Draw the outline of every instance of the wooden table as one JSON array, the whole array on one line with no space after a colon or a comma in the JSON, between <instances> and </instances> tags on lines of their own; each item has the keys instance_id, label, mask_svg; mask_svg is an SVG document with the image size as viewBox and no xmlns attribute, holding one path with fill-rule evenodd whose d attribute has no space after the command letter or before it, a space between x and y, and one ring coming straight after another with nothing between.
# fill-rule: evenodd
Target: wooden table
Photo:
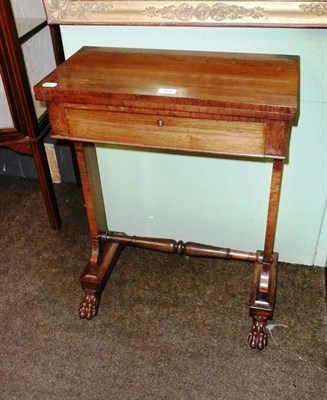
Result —
<instances>
[{"instance_id":1,"label":"wooden table","mask_svg":"<svg viewBox=\"0 0 327 400\"><path fill-rule=\"evenodd\" d=\"M278 253L273 250L284 160L287 152L290 125L295 120L298 104L299 58L291 56L170 51L100 48L84 47L34 87L37 99L46 101L54 138L74 141L80 171L92 246L90 259L81 277L81 281L85 294L79 310L80 317L90 319L97 314L101 293L123 246L130 245L178 254L246 260L254 263L253 281L250 294L250 316L254 319L249 338L250 347L260 349L264 348L267 342L266 328L267 320L272 318L275 300ZM272 160L272 176L264 247L263 251L249 252L222 248L191 242L184 243L169 239L145 238L108 231L105 215L94 143L100 143L162 150L173 152Z\"/></svg>"}]
</instances>

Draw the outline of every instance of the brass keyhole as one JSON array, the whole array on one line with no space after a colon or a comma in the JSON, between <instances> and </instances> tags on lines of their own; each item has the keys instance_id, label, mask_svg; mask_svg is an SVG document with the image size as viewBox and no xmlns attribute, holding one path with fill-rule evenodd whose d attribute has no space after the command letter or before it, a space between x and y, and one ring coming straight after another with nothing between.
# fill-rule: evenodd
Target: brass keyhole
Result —
<instances>
[{"instance_id":1,"label":"brass keyhole","mask_svg":"<svg viewBox=\"0 0 327 400\"><path fill-rule=\"evenodd\" d=\"M161 119L159 120L158 121L158 125L159 127L163 127L164 123L165 122Z\"/></svg>"}]
</instances>

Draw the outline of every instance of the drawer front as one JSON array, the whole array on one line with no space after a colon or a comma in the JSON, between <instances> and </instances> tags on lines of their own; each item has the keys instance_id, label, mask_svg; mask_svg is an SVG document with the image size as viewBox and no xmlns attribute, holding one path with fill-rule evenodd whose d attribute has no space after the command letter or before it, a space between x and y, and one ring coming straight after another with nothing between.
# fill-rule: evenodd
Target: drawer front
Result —
<instances>
[{"instance_id":1,"label":"drawer front","mask_svg":"<svg viewBox=\"0 0 327 400\"><path fill-rule=\"evenodd\" d=\"M232 121L221 121L187 118L153 115L112 112L101 110L90 110L74 108L66 108L66 115L69 139L128 146L172 150L195 153L258 156L264 156L266 127L264 123Z\"/></svg>"}]
</instances>

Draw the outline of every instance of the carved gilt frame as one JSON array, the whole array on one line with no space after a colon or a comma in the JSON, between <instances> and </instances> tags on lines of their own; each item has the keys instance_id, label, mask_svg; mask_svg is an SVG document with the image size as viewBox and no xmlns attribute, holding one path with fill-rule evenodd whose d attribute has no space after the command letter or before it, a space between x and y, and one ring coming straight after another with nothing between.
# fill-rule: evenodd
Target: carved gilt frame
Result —
<instances>
[{"instance_id":1,"label":"carved gilt frame","mask_svg":"<svg viewBox=\"0 0 327 400\"><path fill-rule=\"evenodd\" d=\"M316 1L312 0L295 1L291 0L268 0L264 1L256 0L252 1L244 0L178 0L59 0L43 0L49 24L88 24L105 25L180 26L244 26L299 27L327 27L327 0Z\"/></svg>"}]
</instances>

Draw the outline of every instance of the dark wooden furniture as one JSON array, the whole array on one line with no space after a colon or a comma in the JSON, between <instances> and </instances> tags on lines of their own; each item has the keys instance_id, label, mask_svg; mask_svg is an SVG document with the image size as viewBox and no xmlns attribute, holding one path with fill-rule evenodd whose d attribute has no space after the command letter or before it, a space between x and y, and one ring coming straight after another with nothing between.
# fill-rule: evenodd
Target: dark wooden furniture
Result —
<instances>
[{"instance_id":1,"label":"dark wooden furniture","mask_svg":"<svg viewBox=\"0 0 327 400\"><path fill-rule=\"evenodd\" d=\"M125 50L105 48L83 48L37 85L35 91L37 98L46 101L54 137L74 141L80 170L92 245L90 260L81 277L81 283L86 294L79 311L80 317L91 319L97 314L99 301L105 283L123 246L130 245L172 253L254 261L253 281L250 297L250 314L254 319L249 341L251 347L261 349L266 345L266 322L272 317L275 299L278 254L273 251L283 166L288 146L289 127L296 117L298 100L299 58L294 56L280 56L173 51ZM264 250L255 252L249 252L227 249L195 243L185 243L167 239L144 238L108 231L106 223L98 172L93 143L104 143L185 153L197 153L205 155L241 157L272 160L272 178Z\"/></svg>"},{"instance_id":2,"label":"dark wooden furniture","mask_svg":"<svg viewBox=\"0 0 327 400\"><path fill-rule=\"evenodd\" d=\"M31 155L34 159L51 226L54 229L59 229L61 225L60 217L43 142L44 137L48 134L50 128L47 113L38 118L35 111L28 73L25 64L22 45L24 43L47 26L46 19L29 21L29 30L20 35L18 33L15 20L9 0L1 0L0 5L0 72L4 85L13 122L13 127L0 127L0 146L10 149L18 153ZM51 26L50 29L53 48L57 65L63 61L64 57L59 28L58 26ZM41 63L43 57L39 54Z\"/></svg>"}]
</instances>

